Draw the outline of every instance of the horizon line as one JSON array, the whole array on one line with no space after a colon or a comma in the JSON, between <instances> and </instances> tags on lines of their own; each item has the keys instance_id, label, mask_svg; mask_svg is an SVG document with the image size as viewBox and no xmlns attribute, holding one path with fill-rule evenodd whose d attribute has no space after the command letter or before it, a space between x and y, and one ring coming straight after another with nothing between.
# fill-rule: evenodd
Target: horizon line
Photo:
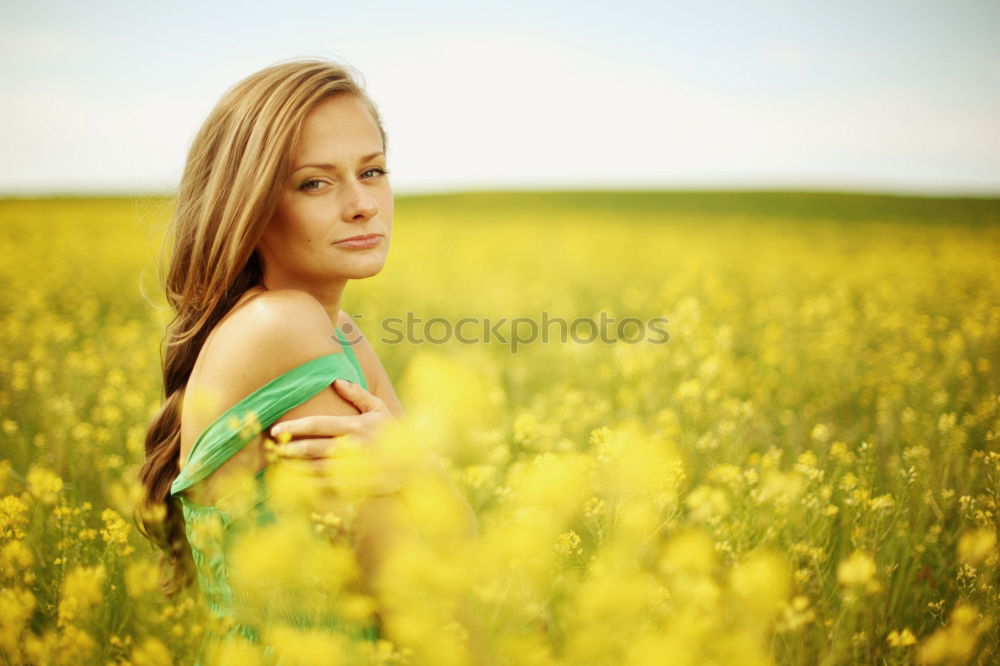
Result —
<instances>
[{"instance_id":1,"label":"horizon line","mask_svg":"<svg viewBox=\"0 0 1000 666\"><path fill-rule=\"evenodd\" d=\"M599 193L702 193L733 194L737 193L760 194L808 194L903 197L938 199L1000 199L1000 186L993 190L909 188L820 185L756 185L719 184L715 185L697 185L616 187L600 186L519 187L515 186L478 187L424 190L394 193L395 199L415 199L424 197L492 194ZM69 199L169 199L176 197L176 191L150 190L100 189L85 189L0 191L0 200Z\"/></svg>"}]
</instances>

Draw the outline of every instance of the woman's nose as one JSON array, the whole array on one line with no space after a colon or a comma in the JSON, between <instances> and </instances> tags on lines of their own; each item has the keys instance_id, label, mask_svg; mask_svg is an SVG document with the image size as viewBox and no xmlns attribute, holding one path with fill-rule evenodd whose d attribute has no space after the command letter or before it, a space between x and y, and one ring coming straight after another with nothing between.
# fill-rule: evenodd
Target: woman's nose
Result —
<instances>
[{"instance_id":1,"label":"woman's nose","mask_svg":"<svg viewBox=\"0 0 1000 666\"><path fill-rule=\"evenodd\" d=\"M352 181L347 189L343 212L344 221L354 222L369 220L376 215L378 211L377 203L373 194L363 182Z\"/></svg>"}]
</instances>

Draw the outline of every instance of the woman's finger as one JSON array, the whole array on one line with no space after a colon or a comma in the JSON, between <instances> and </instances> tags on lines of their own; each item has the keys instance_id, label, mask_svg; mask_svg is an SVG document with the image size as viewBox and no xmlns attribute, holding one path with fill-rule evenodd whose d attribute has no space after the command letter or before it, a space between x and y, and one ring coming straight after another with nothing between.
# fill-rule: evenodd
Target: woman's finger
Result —
<instances>
[{"instance_id":1,"label":"woman's finger","mask_svg":"<svg viewBox=\"0 0 1000 666\"><path fill-rule=\"evenodd\" d=\"M357 419L359 415L338 416L334 415L313 415L278 423L271 427L271 436L276 439L280 435L287 433L292 437L304 435L312 435L335 436L356 433L356 426L352 420Z\"/></svg>"},{"instance_id":2,"label":"woman's finger","mask_svg":"<svg viewBox=\"0 0 1000 666\"><path fill-rule=\"evenodd\" d=\"M309 459L330 457L338 444L337 437L325 437L321 438L312 438L295 440L284 444L280 444L275 447L275 451L280 457L287 458L305 458Z\"/></svg>"},{"instance_id":3,"label":"woman's finger","mask_svg":"<svg viewBox=\"0 0 1000 666\"><path fill-rule=\"evenodd\" d=\"M338 377L334 382L334 387L342 397L350 402L363 413L379 410L385 408L384 402L378 397L368 391L360 385Z\"/></svg>"}]
</instances>

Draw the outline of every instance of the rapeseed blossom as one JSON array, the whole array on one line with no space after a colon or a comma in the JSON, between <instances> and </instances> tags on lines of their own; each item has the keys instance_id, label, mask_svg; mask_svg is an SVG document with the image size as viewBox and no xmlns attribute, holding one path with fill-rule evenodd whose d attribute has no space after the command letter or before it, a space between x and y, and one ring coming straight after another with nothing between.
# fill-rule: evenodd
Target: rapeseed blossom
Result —
<instances>
[{"instance_id":1,"label":"rapeseed blossom","mask_svg":"<svg viewBox=\"0 0 1000 666\"><path fill-rule=\"evenodd\" d=\"M528 666L687 664L986 663L997 660L1000 608L998 539L1000 310L995 202L739 195L722 214L698 210L721 200L640 194L602 199L580 194L515 200L485 194L440 205L400 198L410 233L382 276L352 284L345 303L378 353L408 411L405 425L386 429L376 446L341 437L326 475L313 474L274 454L288 438L262 439L261 415L242 412L226 423L267 460L268 521L251 477L219 479L218 504L232 524L201 522L190 534L191 544L210 556L228 538L233 579L239 586L238 619L210 615L196 585L171 599L162 595L158 557L129 520L136 513L155 526L167 516L165 505L143 506L137 478L148 420L161 405L158 342L172 315L162 300L122 288L143 281L145 294L156 294L149 250L160 242L134 220L158 220L169 211L164 201L93 199L0 202L0 224L18 238L19 252L0 257L0 346L0 662L15 664L190 664L204 642L206 664L329 663L363 665L510 663ZM516 353L498 337L472 344L380 341L379 323L406 311L454 322L468 316L658 317L669 320L668 342L519 342ZM393 519L400 541L370 577L356 547L379 521ZM258 626L270 652L236 636L214 643L239 620ZM346 632L317 629L333 616L343 627L380 629L376 640L356 641ZM189 406L205 413L223 413L217 394L190 394ZM621 242L620 211L645 235L640 245ZM498 228L524 240L496 260ZM469 501L476 522L454 501L456 491ZM291 607L302 623L272 621ZM440 247L453 248L454 261L440 262Z\"/></svg>"}]
</instances>

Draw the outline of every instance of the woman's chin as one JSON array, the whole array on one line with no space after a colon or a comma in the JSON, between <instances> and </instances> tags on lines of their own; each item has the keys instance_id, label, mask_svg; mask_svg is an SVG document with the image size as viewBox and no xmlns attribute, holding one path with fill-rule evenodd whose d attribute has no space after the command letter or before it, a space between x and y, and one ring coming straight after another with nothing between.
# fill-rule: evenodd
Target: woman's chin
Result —
<instances>
[{"instance_id":1,"label":"woman's chin","mask_svg":"<svg viewBox=\"0 0 1000 666\"><path fill-rule=\"evenodd\" d=\"M364 279L368 278L373 277L382 271L380 269L364 272L358 272L351 274L347 275L348 279Z\"/></svg>"},{"instance_id":2,"label":"woman's chin","mask_svg":"<svg viewBox=\"0 0 1000 666\"><path fill-rule=\"evenodd\" d=\"M385 264L385 260L378 260L380 261L360 262L347 268L342 274L349 279L362 279L374 276L381 272Z\"/></svg>"}]
</instances>

